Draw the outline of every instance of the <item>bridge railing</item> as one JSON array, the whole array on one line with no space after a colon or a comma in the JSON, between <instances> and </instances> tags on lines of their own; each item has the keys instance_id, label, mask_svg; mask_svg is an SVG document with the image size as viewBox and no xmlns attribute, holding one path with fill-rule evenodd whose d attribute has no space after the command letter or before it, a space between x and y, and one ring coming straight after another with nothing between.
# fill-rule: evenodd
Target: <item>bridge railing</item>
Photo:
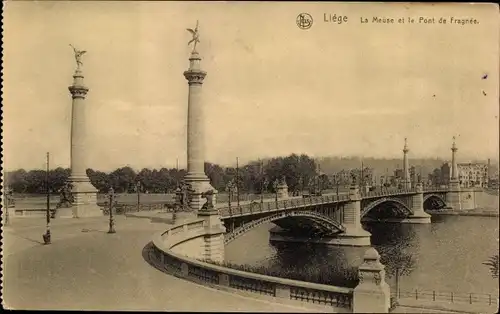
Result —
<instances>
[{"instance_id":1,"label":"bridge railing","mask_svg":"<svg viewBox=\"0 0 500 314\"><path fill-rule=\"evenodd\" d=\"M360 193L363 198L376 197L381 197L393 195L404 194L408 194L417 193L416 189L382 189L384 190L375 191L371 191L365 192L367 191L361 191Z\"/></svg>"},{"instance_id":2,"label":"bridge railing","mask_svg":"<svg viewBox=\"0 0 500 314\"><path fill-rule=\"evenodd\" d=\"M453 303L468 304L479 304L491 306L492 305L497 305L498 295L478 293L459 293L447 291L426 290L418 289L413 290L399 290L398 292L394 291L391 294L401 300L408 299L418 300L441 301Z\"/></svg>"},{"instance_id":3,"label":"bridge railing","mask_svg":"<svg viewBox=\"0 0 500 314\"><path fill-rule=\"evenodd\" d=\"M449 188L445 187L447 188L437 187L424 187L423 191L426 192L445 192L449 191Z\"/></svg>"},{"instance_id":4,"label":"bridge railing","mask_svg":"<svg viewBox=\"0 0 500 314\"><path fill-rule=\"evenodd\" d=\"M318 205L323 204L340 202L349 200L349 195L343 195L330 195L301 198L283 199L272 202L255 202L238 206L228 206L218 207L218 211L222 217L229 217L245 215L266 212L295 208Z\"/></svg>"},{"instance_id":5,"label":"bridge railing","mask_svg":"<svg viewBox=\"0 0 500 314\"><path fill-rule=\"evenodd\" d=\"M155 235L152 242L152 246L149 252L149 257L151 264L160 270L197 283L237 291L243 291L256 294L261 298L268 298L273 301L296 304L298 302L335 309L340 312L352 312L353 306L353 288L320 284L259 274L247 271L239 270L228 267L223 263L208 262L196 257L189 257L174 251L174 247L180 246L203 235L206 225L203 221L198 219L171 227L164 232Z\"/></svg>"}]
</instances>

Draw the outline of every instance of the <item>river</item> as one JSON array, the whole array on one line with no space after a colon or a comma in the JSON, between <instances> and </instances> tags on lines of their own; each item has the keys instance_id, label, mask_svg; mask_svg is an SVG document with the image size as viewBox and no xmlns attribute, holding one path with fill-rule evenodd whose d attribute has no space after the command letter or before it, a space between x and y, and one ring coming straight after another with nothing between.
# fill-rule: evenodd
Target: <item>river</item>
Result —
<instances>
[{"instance_id":1,"label":"river","mask_svg":"<svg viewBox=\"0 0 500 314\"><path fill-rule=\"evenodd\" d=\"M498 281L492 277L489 267L481 264L499 251L498 233L498 217L452 216L432 216L432 224L417 224L375 223L365 224L364 228L371 233L372 246L378 250L386 267L386 280L393 289L395 285L394 275L396 267L403 270L400 281L401 290L411 291L416 289L446 291L461 293L474 293L499 294ZM233 263L274 268L288 268L300 272L307 268L320 268L325 271L335 268L359 265L367 248L330 246L315 244L285 243L269 243L269 231L273 224L260 226L237 239L226 247L226 260ZM476 200L482 208L498 208L498 196L484 194ZM327 267L333 265L338 267Z\"/></svg>"}]
</instances>

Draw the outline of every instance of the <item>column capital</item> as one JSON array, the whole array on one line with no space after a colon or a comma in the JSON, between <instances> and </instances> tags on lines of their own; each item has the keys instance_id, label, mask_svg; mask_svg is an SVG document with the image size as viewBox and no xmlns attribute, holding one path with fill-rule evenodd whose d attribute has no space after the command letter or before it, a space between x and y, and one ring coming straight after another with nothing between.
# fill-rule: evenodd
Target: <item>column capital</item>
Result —
<instances>
[{"instance_id":1,"label":"column capital","mask_svg":"<svg viewBox=\"0 0 500 314\"><path fill-rule=\"evenodd\" d=\"M84 78L83 73L78 68L73 75L74 80L73 81L73 85L69 86L68 88L73 98L85 98L85 97L89 90L84 84L83 80Z\"/></svg>"}]
</instances>

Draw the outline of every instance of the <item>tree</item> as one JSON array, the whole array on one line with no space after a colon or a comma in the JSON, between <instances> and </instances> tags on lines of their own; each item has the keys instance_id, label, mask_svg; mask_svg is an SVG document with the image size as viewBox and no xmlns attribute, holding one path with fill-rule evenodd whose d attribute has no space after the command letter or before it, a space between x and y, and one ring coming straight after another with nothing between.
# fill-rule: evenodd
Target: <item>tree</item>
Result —
<instances>
[{"instance_id":1,"label":"tree","mask_svg":"<svg viewBox=\"0 0 500 314\"><path fill-rule=\"evenodd\" d=\"M118 169L112 172L109 176L109 180L116 193L129 193L133 192L135 184L136 173L132 168L127 166L127 167L118 168Z\"/></svg>"},{"instance_id":2,"label":"tree","mask_svg":"<svg viewBox=\"0 0 500 314\"><path fill-rule=\"evenodd\" d=\"M90 180L92 185L101 193L107 193L110 187L111 187L111 183L109 177L106 173L99 171L95 171L92 169L87 169L86 173Z\"/></svg>"}]
</instances>

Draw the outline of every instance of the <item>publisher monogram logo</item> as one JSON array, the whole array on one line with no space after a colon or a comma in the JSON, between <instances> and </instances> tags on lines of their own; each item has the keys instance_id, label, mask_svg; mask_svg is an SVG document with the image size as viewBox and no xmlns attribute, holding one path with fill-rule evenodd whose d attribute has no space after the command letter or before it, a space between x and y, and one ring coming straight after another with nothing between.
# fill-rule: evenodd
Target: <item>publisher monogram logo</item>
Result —
<instances>
[{"instance_id":1,"label":"publisher monogram logo","mask_svg":"<svg viewBox=\"0 0 500 314\"><path fill-rule=\"evenodd\" d=\"M311 15L307 13L302 13L298 15L296 19L296 23L299 28L304 30L308 29L312 26L313 22L313 19Z\"/></svg>"}]
</instances>

